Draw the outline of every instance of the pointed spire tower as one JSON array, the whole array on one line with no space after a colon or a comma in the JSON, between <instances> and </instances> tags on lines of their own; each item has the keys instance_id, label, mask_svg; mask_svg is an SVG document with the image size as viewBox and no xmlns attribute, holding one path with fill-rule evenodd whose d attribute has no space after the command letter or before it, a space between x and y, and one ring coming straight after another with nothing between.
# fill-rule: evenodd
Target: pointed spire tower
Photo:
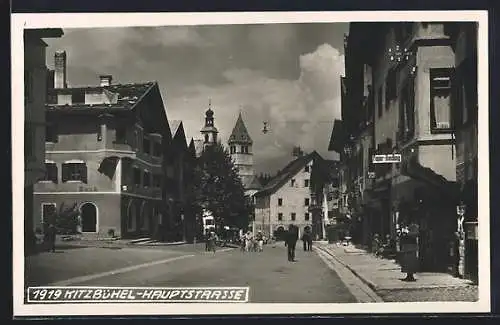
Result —
<instances>
[{"instance_id":1,"label":"pointed spire tower","mask_svg":"<svg viewBox=\"0 0 500 325\"><path fill-rule=\"evenodd\" d=\"M202 133L204 147L215 144L217 143L217 139L218 131L214 124L214 113L212 109L211 108L211 100L209 100L209 107L205 114L205 125L201 130L200 132Z\"/></svg>"},{"instance_id":2,"label":"pointed spire tower","mask_svg":"<svg viewBox=\"0 0 500 325\"><path fill-rule=\"evenodd\" d=\"M235 166L238 170L241 179L245 189L249 188L254 180L255 176L253 161L253 156L252 149L253 141L250 136L244 122L240 111L238 118L230 136L228 142L231 157Z\"/></svg>"}]
</instances>

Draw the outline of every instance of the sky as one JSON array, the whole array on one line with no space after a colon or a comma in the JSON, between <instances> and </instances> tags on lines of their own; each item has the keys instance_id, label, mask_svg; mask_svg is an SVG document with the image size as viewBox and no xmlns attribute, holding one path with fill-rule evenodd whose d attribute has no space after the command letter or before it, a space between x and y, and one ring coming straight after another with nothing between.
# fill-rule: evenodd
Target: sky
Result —
<instances>
[{"instance_id":1,"label":"sky","mask_svg":"<svg viewBox=\"0 0 500 325\"><path fill-rule=\"evenodd\" d=\"M47 66L52 69L54 52L58 50L67 50L67 77L69 86L97 85L101 74L113 75L113 83L158 81L169 120L182 120L188 139L201 137L200 131L204 123L204 115L210 99L220 139L225 145L240 112L254 142L253 149L256 172L273 173L293 159L291 154L293 146L300 146L306 153L315 150L326 159L337 159L336 154L327 150L334 119L340 117L340 77L344 72L343 38L348 31L348 23L306 23L298 24L187 26L65 29L65 35L58 39L47 39ZM264 121L268 122L270 132L265 135L262 131Z\"/></svg>"}]
</instances>

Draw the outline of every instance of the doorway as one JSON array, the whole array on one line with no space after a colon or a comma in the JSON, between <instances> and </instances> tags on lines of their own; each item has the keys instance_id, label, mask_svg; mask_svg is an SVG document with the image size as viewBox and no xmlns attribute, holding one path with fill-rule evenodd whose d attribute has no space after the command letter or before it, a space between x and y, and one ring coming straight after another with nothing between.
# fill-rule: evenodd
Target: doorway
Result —
<instances>
[{"instance_id":1,"label":"doorway","mask_svg":"<svg viewBox=\"0 0 500 325\"><path fill-rule=\"evenodd\" d=\"M87 233L97 232L97 208L95 204L93 203L88 202L83 204L82 205L80 209L81 211L82 227L82 232L89 232Z\"/></svg>"}]
</instances>

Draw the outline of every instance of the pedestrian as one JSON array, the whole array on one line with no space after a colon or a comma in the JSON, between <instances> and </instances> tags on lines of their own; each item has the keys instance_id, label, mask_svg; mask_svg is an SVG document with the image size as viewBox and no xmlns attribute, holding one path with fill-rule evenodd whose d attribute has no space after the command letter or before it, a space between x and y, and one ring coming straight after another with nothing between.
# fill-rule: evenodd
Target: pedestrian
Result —
<instances>
[{"instance_id":1,"label":"pedestrian","mask_svg":"<svg viewBox=\"0 0 500 325\"><path fill-rule=\"evenodd\" d=\"M303 250L306 251L307 251L308 240L307 235L308 235L306 231L305 230L301 238L301 239L303 243Z\"/></svg>"},{"instance_id":2,"label":"pedestrian","mask_svg":"<svg viewBox=\"0 0 500 325\"><path fill-rule=\"evenodd\" d=\"M290 223L285 241L286 243L287 249L288 261L293 262L295 262L295 253L296 243L298 239L298 228Z\"/></svg>"},{"instance_id":3,"label":"pedestrian","mask_svg":"<svg viewBox=\"0 0 500 325\"><path fill-rule=\"evenodd\" d=\"M256 237L257 246L257 250L258 252L262 252L263 250L263 243L264 239L263 236L262 231L259 230Z\"/></svg>"},{"instance_id":4,"label":"pedestrian","mask_svg":"<svg viewBox=\"0 0 500 325\"><path fill-rule=\"evenodd\" d=\"M50 224L48 228L48 234L47 239L48 237L49 251L51 252L55 252L55 245L57 232L56 227L52 224Z\"/></svg>"},{"instance_id":5,"label":"pedestrian","mask_svg":"<svg viewBox=\"0 0 500 325\"><path fill-rule=\"evenodd\" d=\"M402 267L401 272L406 273L406 277L401 280L411 282L416 281L414 275L417 271L418 267L418 259L417 255L418 251L418 237L419 231L418 226L415 222L410 222L410 224L402 229L401 234L401 239L400 239L402 254Z\"/></svg>"},{"instance_id":6,"label":"pedestrian","mask_svg":"<svg viewBox=\"0 0 500 325\"><path fill-rule=\"evenodd\" d=\"M253 237L251 232L249 231L248 231L245 237L245 250L246 252L250 252L253 248Z\"/></svg>"},{"instance_id":7,"label":"pedestrian","mask_svg":"<svg viewBox=\"0 0 500 325\"><path fill-rule=\"evenodd\" d=\"M311 234L309 233L307 245L308 251L312 251L312 246L313 238Z\"/></svg>"}]
</instances>

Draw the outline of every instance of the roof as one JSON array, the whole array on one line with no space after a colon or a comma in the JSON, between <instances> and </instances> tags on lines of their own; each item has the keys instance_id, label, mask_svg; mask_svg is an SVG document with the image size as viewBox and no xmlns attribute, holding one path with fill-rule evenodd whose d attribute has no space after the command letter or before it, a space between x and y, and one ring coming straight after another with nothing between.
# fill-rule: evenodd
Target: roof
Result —
<instances>
[{"instance_id":1,"label":"roof","mask_svg":"<svg viewBox=\"0 0 500 325\"><path fill-rule=\"evenodd\" d=\"M178 120L169 120L170 129L172 137L172 138L175 137L176 134L179 128L182 123L182 121Z\"/></svg>"},{"instance_id":2,"label":"roof","mask_svg":"<svg viewBox=\"0 0 500 325\"><path fill-rule=\"evenodd\" d=\"M46 108L51 111L67 111L70 107L72 111L101 111L105 109L108 111L115 111L132 110L149 91L157 85L157 82L144 82L142 83L112 84L109 86L96 86L78 87L55 89L50 89L48 95ZM110 104L104 103L89 104L83 103L74 103L70 105L57 105L57 94L84 94L87 92L98 92L102 91L110 100Z\"/></svg>"},{"instance_id":3,"label":"roof","mask_svg":"<svg viewBox=\"0 0 500 325\"><path fill-rule=\"evenodd\" d=\"M329 151L335 151L339 153L343 150L343 148L345 140L345 135L343 127L343 124L341 120L336 119L333 126L328 148Z\"/></svg>"},{"instance_id":4,"label":"roof","mask_svg":"<svg viewBox=\"0 0 500 325\"><path fill-rule=\"evenodd\" d=\"M245 190L261 190L262 188L262 186L257 176L253 176L251 182L249 182L248 186L245 187Z\"/></svg>"},{"instance_id":5,"label":"roof","mask_svg":"<svg viewBox=\"0 0 500 325\"><path fill-rule=\"evenodd\" d=\"M262 196L269 195L275 192L285 184L293 177L312 160L317 159L323 159L315 150L312 153L305 155L299 157L292 161L286 166L273 178L269 181L267 185L263 187L260 191L256 193L256 196Z\"/></svg>"},{"instance_id":6,"label":"roof","mask_svg":"<svg viewBox=\"0 0 500 325\"><path fill-rule=\"evenodd\" d=\"M253 142L249 134L242 118L242 117L241 113L240 113L228 141L229 144L234 143L239 143L252 144Z\"/></svg>"}]
</instances>

